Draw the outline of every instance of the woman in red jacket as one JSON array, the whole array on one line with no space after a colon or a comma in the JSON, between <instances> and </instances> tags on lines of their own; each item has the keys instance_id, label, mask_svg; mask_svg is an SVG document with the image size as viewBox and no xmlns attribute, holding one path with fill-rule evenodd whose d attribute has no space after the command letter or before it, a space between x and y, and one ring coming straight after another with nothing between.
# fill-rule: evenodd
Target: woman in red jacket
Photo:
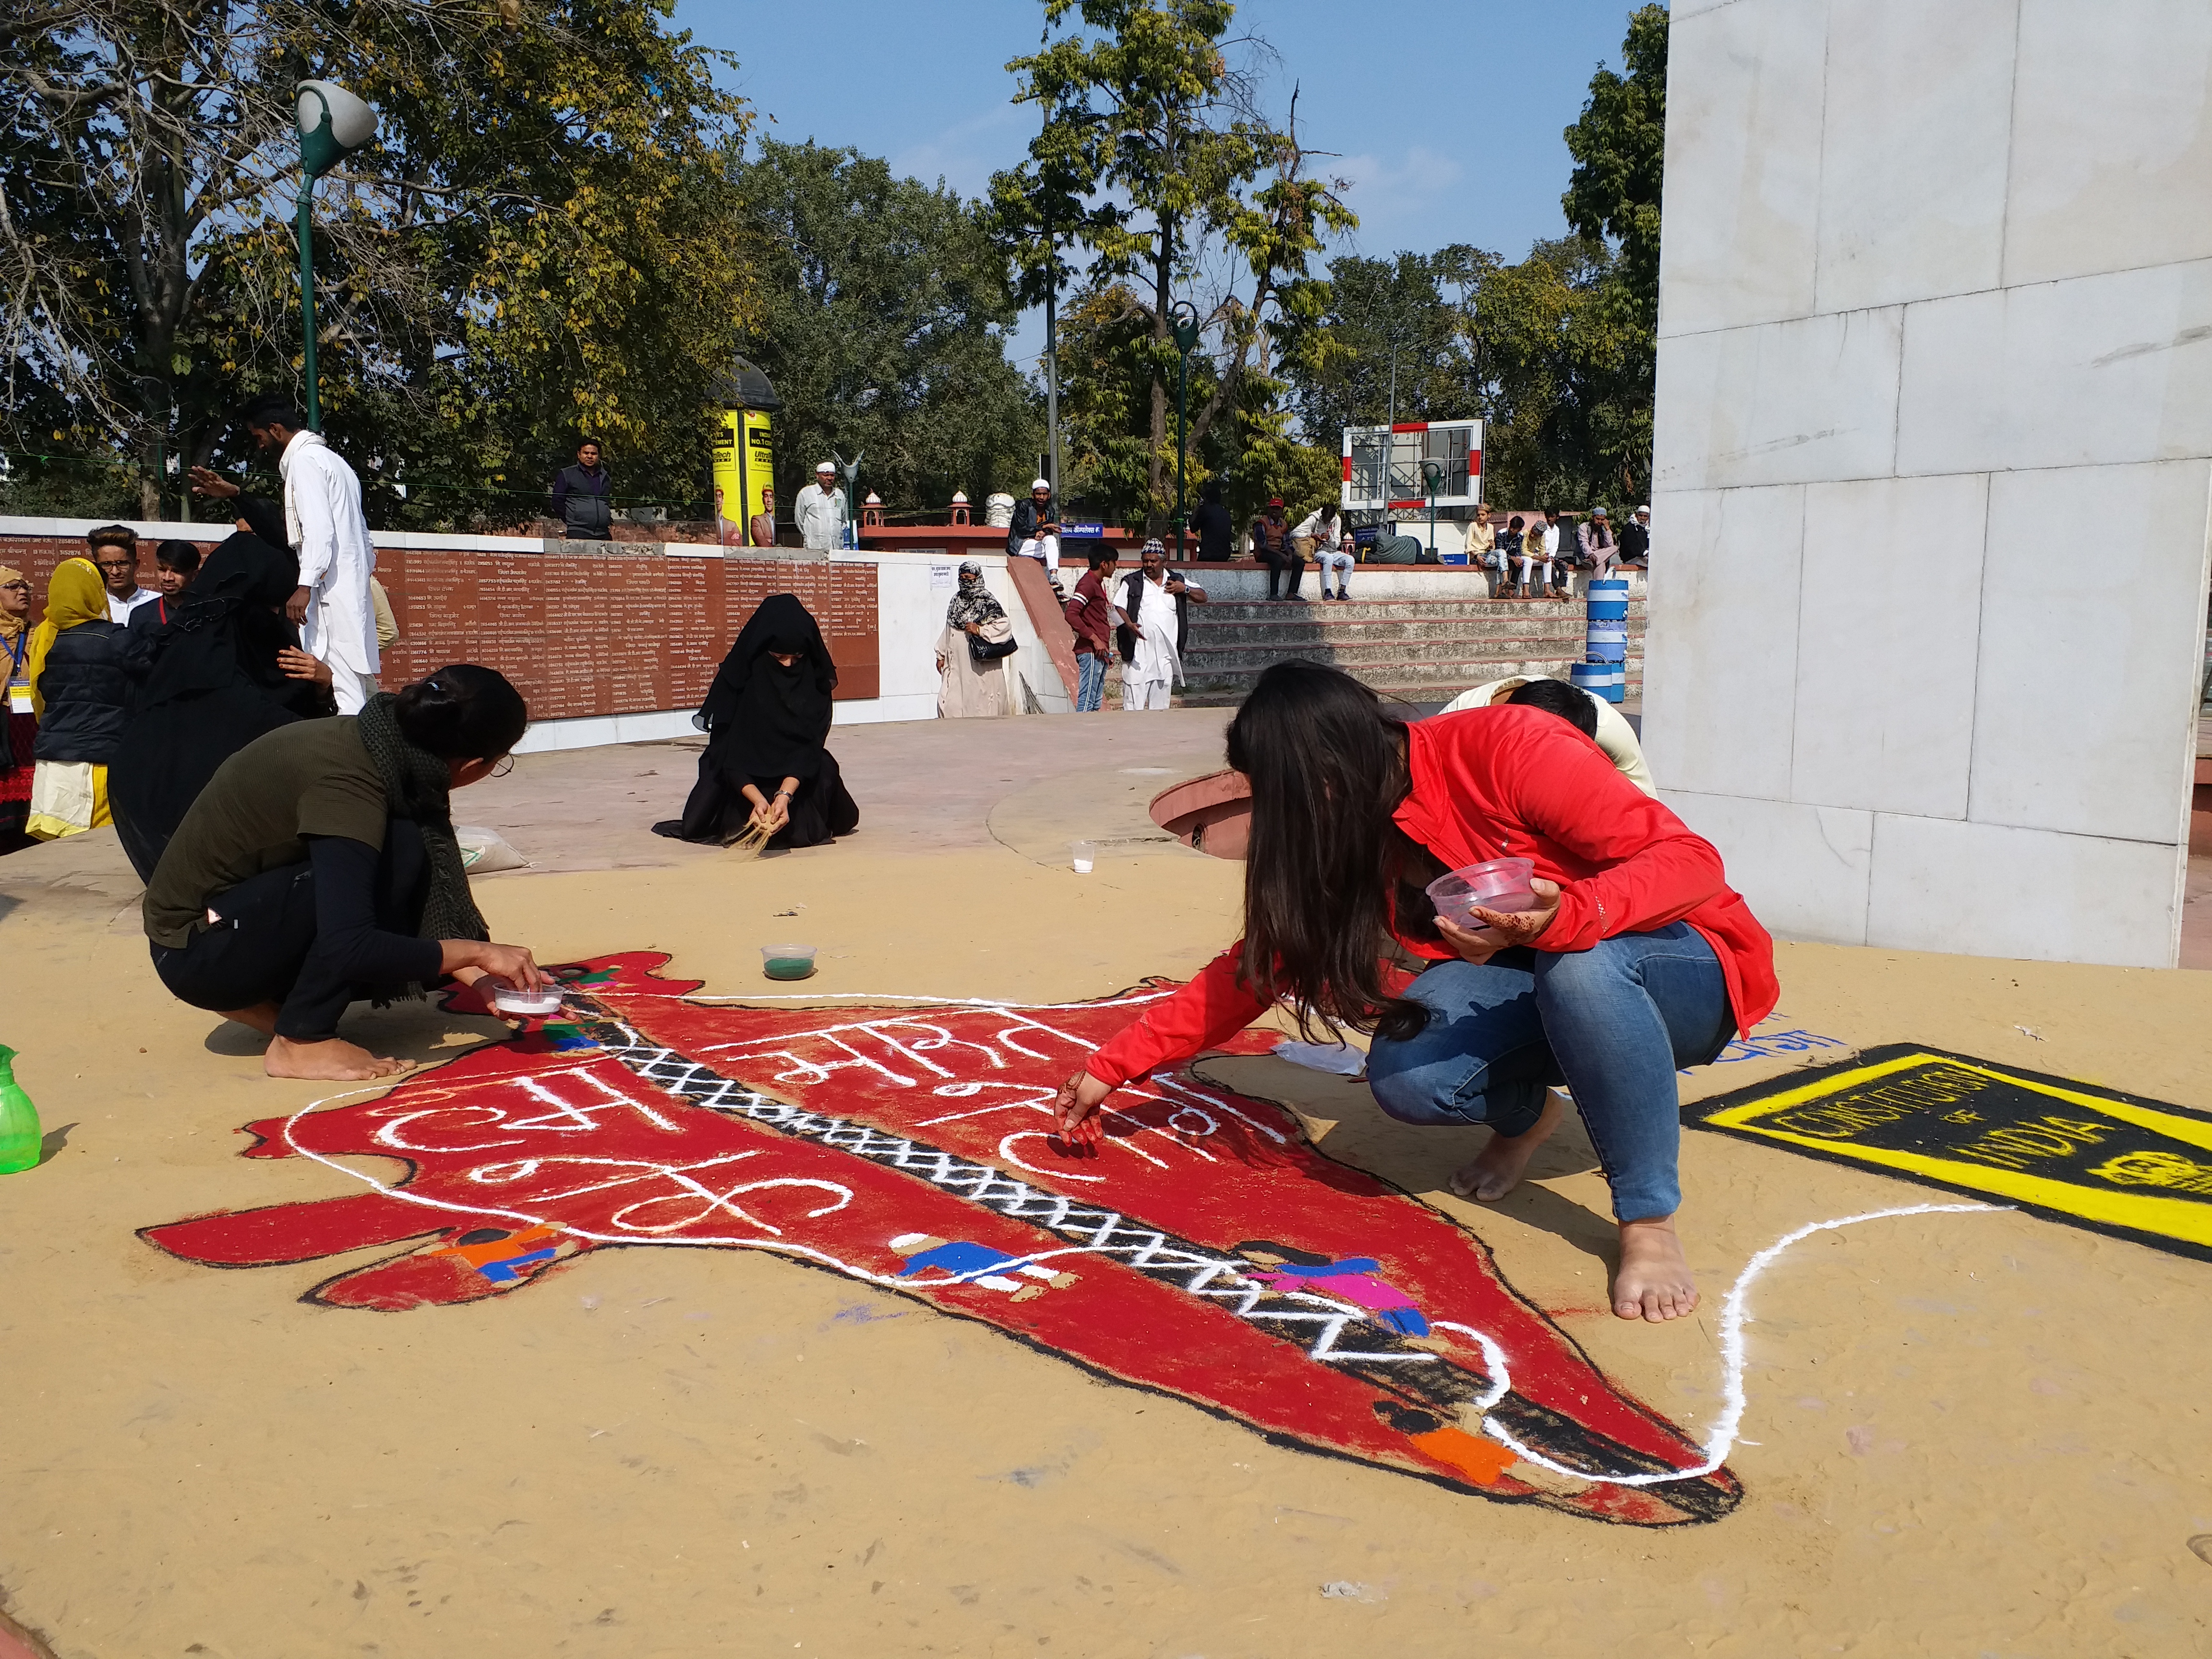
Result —
<instances>
[{"instance_id":1,"label":"woman in red jacket","mask_svg":"<svg viewBox=\"0 0 2212 1659\"><path fill-rule=\"evenodd\" d=\"M1592 741L1565 720L1536 708L1497 705L1408 726L1388 714L1374 693L1340 671L1296 660L1269 668L1229 726L1228 762L1251 781L1245 939L1100 1048L1060 1092L1061 1121L1072 1139L1097 1142L1096 1110L1117 1086L1224 1042L1280 1000L1307 1025L1370 1030L1370 1085L1383 1110L1407 1122L1490 1125L1492 1141L1453 1185L1485 1200L1504 1196L1561 1115L1553 1084L1570 1085L1611 1186L1622 1247L1612 1298L1619 1316L1659 1321L1687 1315L1698 1298L1672 1221L1680 1203L1678 1067L1705 1063L1771 1011L1778 995L1770 939L1725 880L1717 852L1620 775ZM1539 908L1521 915L1478 911L1486 927L1470 933L1437 917L1423 889L1446 871L1504 855L1534 860Z\"/></svg>"}]
</instances>

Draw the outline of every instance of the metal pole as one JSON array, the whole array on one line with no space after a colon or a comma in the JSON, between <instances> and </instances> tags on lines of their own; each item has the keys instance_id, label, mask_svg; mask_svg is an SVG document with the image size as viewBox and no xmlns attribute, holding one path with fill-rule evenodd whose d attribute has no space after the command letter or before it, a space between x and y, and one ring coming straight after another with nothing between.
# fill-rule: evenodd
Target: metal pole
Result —
<instances>
[{"instance_id":1,"label":"metal pole","mask_svg":"<svg viewBox=\"0 0 2212 1659\"><path fill-rule=\"evenodd\" d=\"M1178 451L1176 509L1176 562L1187 562L1185 542L1185 476L1187 456L1187 391L1188 350L1180 353L1178 386Z\"/></svg>"},{"instance_id":2,"label":"metal pole","mask_svg":"<svg viewBox=\"0 0 2212 1659\"><path fill-rule=\"evenodd\" d=\"M303 169L297 211L297 234L299 246L304 348L305 410L308 428L319 434L320 425L313 279L312 258L312 193L314 177Z\"/></svg>"},{"instance_id":3,"label":"metal pole","mask_svg":"<svg viewBox=\"0 0 2212 1659\"><path fill-rule=\"evenodd\" d=\"M1058 406L1056 339L1056 298L1057 284L1056 246L1047 226L1048 281L1046 305L1046 367L1048 390L1048 474L1054 503L1065 514L1065 504L1061 498L1060 451Z\"/></svg>"}]
</instances>

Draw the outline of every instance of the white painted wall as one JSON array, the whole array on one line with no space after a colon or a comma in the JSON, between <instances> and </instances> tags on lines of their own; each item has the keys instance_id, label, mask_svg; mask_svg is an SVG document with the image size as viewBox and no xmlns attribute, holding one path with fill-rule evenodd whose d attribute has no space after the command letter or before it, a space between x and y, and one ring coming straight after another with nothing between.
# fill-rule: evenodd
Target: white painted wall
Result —
<instances>
[{"instance_id":1,"label":"white painted wall","mask_svg":"<svg viewBox=\"0 0 2212 1659\"><path fill-rule=\"evenodd\" d=\"M1667 551L1653 574L1645 673L1645 744L1668 802L1723 849L1735 882L1777 933L1814 939L2033 958L2171 966L2178 946L2205 613L2212 441L2212 5L2182 0L1674 0L1670 52L1653 525Z\"/></svg>"}]
</instances>

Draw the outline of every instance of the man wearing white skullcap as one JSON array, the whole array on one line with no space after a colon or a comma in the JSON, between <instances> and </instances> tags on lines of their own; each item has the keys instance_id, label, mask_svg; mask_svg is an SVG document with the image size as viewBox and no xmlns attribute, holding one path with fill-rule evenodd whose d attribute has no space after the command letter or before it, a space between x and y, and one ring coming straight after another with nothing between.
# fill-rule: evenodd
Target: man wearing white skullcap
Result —
<instances>
[{"instance_id":1,"label":"man wearing white skullcap","mask_svg":"<svg viewBox=\"0 0 2212 1659\"><path fill-rule=\"evenodd\" d=\"M1006 546L1008 554L1041 559L1055 585L1060 560L1060 521L1048 481L1041 477L1033 481L1028 500L1017 504L1010 523Z\"/></svg>"},{"instance_id":2,"label":"man wearing white skullcap","mask_svg":"<svg viewBox=\"0 0 2212 1659\"><path fill-rule=\"evenodd\" d=\"M836 469L832 462L825 460L817 465L814 482L799 489L794 505L794 520L802 535L804 547L827 550L844 545L848 514L845 496L836 485Z\"/></svg>"},{"instance_id":3,"label":"man wearing white skullcap","mask_svg":"<svg viewBox=\"0 0 2212 1659\"><path fill-rule=\"evenodd\" d=\"M1644 505L1638 507L1630 524L1623 527L1620 533L1620 555L1618 562L1625 567L1648 568L1650 541L1650 506Z\"/></svg>"}]
</instances>

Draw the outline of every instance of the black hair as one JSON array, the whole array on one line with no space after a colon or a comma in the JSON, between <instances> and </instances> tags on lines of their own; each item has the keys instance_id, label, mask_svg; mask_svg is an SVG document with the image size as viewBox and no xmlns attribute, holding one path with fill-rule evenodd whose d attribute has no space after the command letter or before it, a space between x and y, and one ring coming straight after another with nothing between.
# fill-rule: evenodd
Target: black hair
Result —
<instances>
[{"instance_id":1,"label":"black hair","mask_svg":"<svg viewBox=\"0 0 2212 1659\"><path fill-rule=\"evenodd\" d=\"M1256 1239L1239 1242L1233 1249L1237 1255L1248 1256L1256 1252L1276 1256L1292 1265L1308 1267L1316 1267L1328 1266L1333 1258L1325 1254L1318 1254L1271 1240Z\"/></svg>"},{"instance_id":2,"label":"black hair","mask_svg":"<svg viewBox=\"0 0 2212 1659\"><path fill-rule=\"evenodd\" d=\"M1509 528L1516 530L1519 530L1524 527L1525 521L1523 517L1518 514L1515 514L1510 518Z\"/></svg>"},{"instance_id":3,"label":"black hair","mask_svg":"<svg viewBox=\"0 0 2212 1659\"><path fill-rule=\"evenodd\" d=\"M245 427L282 426L295 432L307 428L307 418L291 398L282 394L264 393L252 399L241 407L236 417L238 423Z\"/></svg>"},{"instance_id":4,"label":"black hair","mask_svg":"<svg viewBox=\"0 0 2212 1659\"><path fill-rule=\"evenodd\" d=\"M1595 740L1597 728L1597 709L1592 696L1577 688L1552 678L1534 678L1513 691L1504 701L1507 704L1537 708L1562 718Z\"/></svg>"},{"instance_id":5,"label":"black hair","mask_svg":"<svg viewBox=\"0 0 2212 1659\"><path fill-rule=\"evenodd\" d=\"M1227 728L1227 763L1249 780L1252 804L1240 981L1256 996L1289 1001L1303 1036L1352 1027L1403 1040L1425 1024L1425 1010L1387 991L1379 956L1393 913L1393 892L1419 854L1391 819L1410 787L1403 720L1386 710L1377 693L1339 669L1292 658L1265 670Z\"/></svg>"},{"instance_id":6,"label":"black hair","mask_svg":"<svg viewBox=\"0 0 2212 1659\"><path fill-rule=\"evenodd\" d=\"M114 545L135 553L138 539L135 531L127 526L118 524L96 528L87 534L86 539L88 550L96 552L101 546Z\"/></svg>"},{"instance_id":7,"label":"black hair","mask_svg":"<svg viewBox=\"0 0 2212 1659\"><path fill-rule=\"evenodd\" d=\"M448 665L398 693L395 714L401 731L410 742L444 759L497 759L509 753L526 731L529 720L524 699L512 684L495 670L472 664Z\"/></svg>"},{"instance_id":8,"label":"black hair","mask_svg":"<svg viewBox=\"0 0 2212 1659\"><path fill-rule=\"evenodd\" d=\"M188 577L197 573L202 562L202 553L194 543L179 538L164 539L156 549L156 561L159 565Z\"/></svg>"},{"instance_id":9,"label":"black hair","mask_svg":"<svg viewBox=\"0 0 2212 1659\"><path fill-rule=\"evenodd\" d=\"M1111 546L1103 546L1089 550L1086 555L1089 567L1093 571L1102 568L1108 563L1118 563L1119 555L1118 550Z\"/></svg>"},{"instance_id":10,"label":"black hair","mask_svg":"<svg viewBox=\"0 0 2212 1659\"><path fill-rule=\"evenodd\" d=\"M1219 478L1209 478L1201 484L1200 498L1202 502L1217 503L1220 501L1223 491L1223 483Z\"/></svg>"}]
</instances>

